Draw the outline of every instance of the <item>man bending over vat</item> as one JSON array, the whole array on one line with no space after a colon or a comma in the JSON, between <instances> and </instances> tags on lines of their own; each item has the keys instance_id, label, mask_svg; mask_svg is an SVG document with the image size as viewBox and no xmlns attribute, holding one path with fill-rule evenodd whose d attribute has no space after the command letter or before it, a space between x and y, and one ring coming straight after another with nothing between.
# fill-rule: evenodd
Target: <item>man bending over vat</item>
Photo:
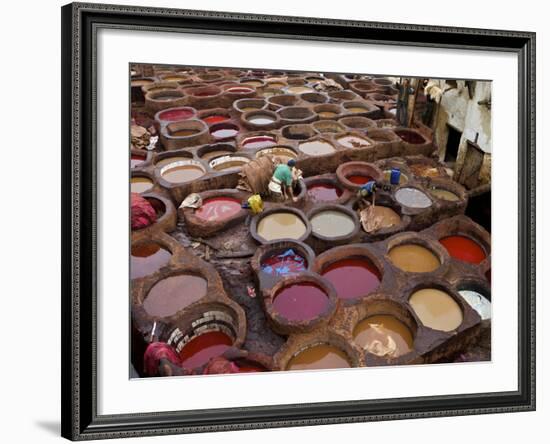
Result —
<instances>
[{"instance_id":1,"label":"man bending over vat","mask_svg":"<svg viewBox=\"0 0 550 444\"><path fill-rule=\"evenodd\" d=\"M295 203L298 199L294 196L293 189L293 173L292 169L295 167L296 163L295 159L291 159L285 164L281 163L277 164L268 187L271 194L276 200L281 202L284 201L290 197ZM275 162L279 162L278 158Z\"/></svg>"}]
</instances>

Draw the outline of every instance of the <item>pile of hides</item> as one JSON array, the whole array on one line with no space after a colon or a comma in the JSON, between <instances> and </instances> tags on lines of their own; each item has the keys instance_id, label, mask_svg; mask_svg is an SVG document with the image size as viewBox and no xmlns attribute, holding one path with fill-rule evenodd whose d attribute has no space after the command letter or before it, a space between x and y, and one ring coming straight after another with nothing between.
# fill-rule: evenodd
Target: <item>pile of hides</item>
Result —
<instances>
[{"instance_id":1,"label":"pile of hides","mask_svg":"<svg viewBox=\"0 0 550 444\"><path fill-rule=\"evenodd\" d=\"M319 81L315 83L314 82L313 88L317 91L326 92L343 90L344 88L338 83L332 79L324 79L326 80Z\"/></svg>"},{"instance_id":2,"label":"pile of hides","mask_svg":"<svg viewBox=\"0 0 550 444\"><path fill-rule=\"evenodd\" d=\"M372 233L378 231L382 226L383 218L375 215L374 211L375 205L369 205L368 207L360 211L360 221L365 232Z\"/></svg>"},{"instance_id":3,"label":"pile of hides","mask_svg":"<svg viewBox=\"0 0 550 444\"><path fill-rule=\"evenodd\" d=\"M149 147L151 139L151 135L147 129L142 126L136 125L131 125L131 144L133 148L145 150Z\"/></svg>"},{"instance_id":4,"label":"pile of hides","mask_svg":"<svg viewBox=\"0 0 550 444\"><path fill-rule=\"evenodd\" d=\"M240 175L239 182L236 188L256 194L262 194L266 192L269 183L273 174L275 165L271 156L264 156L253 160L243 166Z\"/></svg>"},{"instance_id":5,"label":"pile of hides","mask_svg":"<svg viewBox=\"0 0 550 444\"><path fill-rule=\"evenodd\" d=\"M151 203L140 195L136 193L131 193L131 226L132 230L140 229L145 228L151 225L157 221L157 215L155 210Z\"/></svg>"}]
</instances>

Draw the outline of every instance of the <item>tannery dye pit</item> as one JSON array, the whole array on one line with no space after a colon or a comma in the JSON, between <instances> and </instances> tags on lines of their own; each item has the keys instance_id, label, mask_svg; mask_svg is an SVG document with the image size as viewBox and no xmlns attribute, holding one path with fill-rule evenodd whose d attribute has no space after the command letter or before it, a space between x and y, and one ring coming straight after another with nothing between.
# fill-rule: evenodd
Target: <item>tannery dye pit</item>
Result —
<instances>
[{"instance_id":1,"label":"tannery dye pit","mask_svg":"<svg viewBox=\"0 0 550 444\"><path fill-rule=\"evenodd\" d=\"M490 82L456 80L450 90L446 80L350 74L131 64L131 144L130 148L131 234L130 262L132 342L130 370L133 377L257 373L269 372L491 360L490 338L492 317L490 212L479 211L479 195L490 203L490 108L484 105L491 98ZM456 128L461 140L450 134L449 127ZM475 143L474 155L467 148Z\"/></svg>"}]
</instances>

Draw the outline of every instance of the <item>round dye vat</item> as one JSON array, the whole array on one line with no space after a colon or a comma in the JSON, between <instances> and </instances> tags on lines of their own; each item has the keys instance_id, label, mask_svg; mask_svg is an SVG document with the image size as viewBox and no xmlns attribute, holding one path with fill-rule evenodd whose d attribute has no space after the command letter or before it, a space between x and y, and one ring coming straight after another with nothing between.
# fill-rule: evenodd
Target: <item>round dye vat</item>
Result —
<instances>
[{"instance_id":1,"label":"round dye vat","mask_svg":"<svg viewBox=\"0 0 550 444\"><path fill-rule=\"evenodd\" d=\"M299 94L309 92L314 92L314 90L308 87L302 86L294 86L288 88L287 91L292 94Z\"/></svg>"},{"instance_id":2,"label":"round dye vat","mask_svg":"<svg viewBox=\"0 0 550 444\"><path fill-rule=\"evenodd\" d=\"M232 151L224 150L215 150L203 154L200 158L209 161L213 159L218 157L231 155L233 153Z\"/></svg>"},{"instance_id":3,"label":"round dye vat","mask_svg":"<svg viewBox=\"0 0 550 444\"><path fill-rule=\"evenodd\" d=\"M318 113L319 118L322 119L331 119L337 116L337 113L328 111L322 111Z\"/></svg>"},{"instance_id":4,"label":"round dye vat","mask_svg":"<svg viewBox=\"0 0 550 444\"><path fill-rule=\"evenodd\" d=\"M177 108L161 112L158 116L159 119L165 121L176 121L185 120L190 118L194 116L194 112L188 108Z\"/></svg>"},{"instance_id":5,"label":"round dye vat","mask_svg":"<svg viewBox=\"0 0 550 444\"><path fill-rule=\"evenodd\" d=\"M350 258L336 261L323 270L322 276L331 282L335 288L339 298L344 299L354 299L366 296L380 286L381 276L379 271L370 260L363 258Z\"/></svg>"},{"instance_id":6,"label":"round dye vat","mask_svg":"<svg viewBox=\"0 0 550 444\"><path fill-rule=\"evenodd\" d=\"M299 239L306 233L307 229L303 221L296 214L288 212L276 212L262 218L257 225L257 233L263 238L268 241L287 238L290 239Z\"/></svg>"},{"instance_id":7,"label":"round dye vat","mask_svg":"<svg viewBox=\"0 0 550 444\"><path fill-rule=\"evenodd\" d=\"M299 150L308 155L314 156L318 156L330 154L336 151L334 147L329 143L325 141L319 140L312 141L306 142L299 144Z\"/></svg>"},{"instance_id":8,"label":"round dye vat","mask_svg":"<svg viewBox=\"0 0 550 444\"><path fill-rule=\"evenodd\" d=\"M246 85L252 86L255 87L260 87L264 84L261 81L257 80L245 80L247 81L242 81L241 84Z\"/></svg>"},{"instance_id":9,"label":"round dye vat","mask_svg":"<svg viewBox=\"0 0 550 444\"><path fill-rule=\"evenodd\" d=\"M190 164L175 165L169 164L163 168L161 175L163 179L171 183L182 183L187 182L198 179L204 175L205 171L200 167L196 165Z\"/></svg>"},{"instance_id":10,"label":"round dye vat","mask_svg":"<svg viewBox=\"0 0 550 444\"><path fill-rule=\"evenodd\" d=\"M327 210L325 211L321 211L313 216L311 219L312 231L317 234L327 238L334 238L349 235L355 230L355 224L353 219L348 215L342 212L335 210Z\"/></svg>"},{"instance_id":11,"label":"round dye vat","mask_svg":"<svg viewBox=\"0 0 550 444\"><path fill-rule=\"evenodd\" d=\"M188 162L189 158L188 157L174 156L172 157L168 157L160 160L155 163L155 167L160 167L168 165L177 162Z\"/></svg>"},{"instance_id":12,"label":"round dye vat","mask_svg":"<svg viewBox=\"0 0 550 444\"><path fill-rule=\"evenodd\" d=\"M271 116L258 114L253 116L252 116L247 119L248 121L249 122L255 125L269 125L276 121Z\"/></svg>"},{"instance_id":13,"label":"round dye vat","mask_svg":"<svg viewBox=\"0 0 550 444\"><path fill-rule=\"evenodd\" d=\"M183 96L180 94L175 93L171 94L169 93L170 89L167 89L161 92L163 93L154 97L151 99L158 101L168 101L172 100L181 99Z\"/></svg>"},{"instance_id":14,"label":"round dye vat","mask_svg":"<svg viewBox=\"0 0 550 444\"><path fill-rule=\"evenodd\" d=\"M409 300L411 306L423 324L428 327L436 330L445 331L452 331L459 327L462 322L463 318L462 310L456 301L448 294L441 290L433 288L426 288L417 291L412 294Z\"/></svg>"},{"instance_id":15,"label":"round dye vat","mask_svg":"<svg viewBox=\"0 0 550 444\"><path fill-rule=\"evenodd\" d=\"M233 138L239 133L238 129L234 128L221 128L211 132L211 134L214 138L219 139L226 139Z\"/></svg>"},{"instance_id":16,"label":"round dye vat","mask_svg":"<svg viewBox=\"0 0 550 444\"><path fill-rule=\"evenodd\" d=\"M200 131L196 129L180 129L182 130L170 131L170 136L173 137L188 137L193 136L199 133Z\"/></svg>"},{"instance_id":17,"label":"round dye vat","mask_svg":"<svg viewBox=\"0 0 550 444\"><path fill-rule=\"evenodd\" d=\"M371 144L367 140L357 136L350 135L344 136L337 139L340 144L346 148L359 149L368 147Z\"/></svg>"},{"instance_id":18,"label":"round dye vat","mask_svg":"<svg viewBox=\"0 0 550 444\"><path fill-rule=\"evenodd\" d=\"M455 194L450 191L443 189L439 188L435 188L435 189L430 190L430 193L437 198L447 201L458 201L459 197Z\"/></svg>"},{"instance_id":19,"label":"round dye vat","mask_svg":"<svg viewBox=\"0 0 550 444\"><path fill-rule=\"evenodd\" d=\"M241 203L236 199L228 197L216 197L205 200L200 208L196 210L195 215L201 219L209 222L216 221L221 221L229 219L237 214L241 211Z\"/></svg>"},{"instance_id":20,"label":"round dye vat","mask_svg":"<svg viewBox=\"0 0 550 444\"><path fill-rule=\"evenodd\" d=\"M366 175L352 174L353 175L346 176L346 179L352 183L356 185L364 185L369 182L374 180L374 178L370 176Z\"/></svg>"},{"instance_id":21,"label":"round dye vat","mask_svg":"<svg viewBox=\"0 0 550 444\"><path fill-rule=\"evenodd\" d=\"M486 255L482 247L474 241L466 236L455 235L442 238L439 241L445 248L453 258L466 262L477 264L481 263L486 257Z\"/></svg>"},{"instance_id":22,"label":"round dye vat","mask_svg":"<svg viewBox=\"0 0 550 444\"><path fill-rule=\"evenodd\" d=\"M402 204L411 208L426 208L431 207L432 203L429 197L423 192L417 189L409 187L399 189L395 194L395 197L398 202Z\"/></svg>"},{"instance_id":23,"label":"round dye vat","mask_svg":"<svg viewBox=\"0 0 550 444\"><path fill-rule=\"evenodd\" d=\"M413 350L413 336L409 328L403 323L394 317L389 315L376 315L367 318L357 324L353 332L354 341L368 352L377 356L395 358L408 353Z\"/></svg>"},{"instance_id":24,"label":"round dye vat","mask_svg":"<svg viewBox=\"0 0 550 444\"><path fill-rule=\"evenodd\" d=\"M156 283L151 289L143 302L143 306L146 312L151 316L165 317L173 315L182 309L197 301L206 295L207 287L207 281L203 278L198 276L187 274L181 274L163 279Z\"/></svg>"},{"instance_id":25,"label":"round dye vat","mask_svg":"<svg viewBox=\"0 0 550 444\"><path fill-rule=\"evenodd\" d=\"M237 87L232 87L227 89L226 91L227 93L240 94L250 94L254 92L254 90L250 88L244 87L239 87L235 86Z\"/></svg>"},{"instance_id":26,"label":"round dye vat","mask_svg":"<svg viewBox=\"0 0 550 444\"><path fill-rule=\"evenodd\" d=\"M247 149L251 149L268 148L276 145L275 137L270 136L254 136L246 138L242 141L242 146Z\"/></svg>"},{"instance_id":27,"label":"round dye vat","mask_svg":"<svg viewBox=\"0 0 550 444\"><path fill-rule=\"evenodd\" d=\"M230 156L225 156L216 158L211 161L210 165L214 170L219 171L223 171L227 172L230 171L235 171L239 170L246 164L251 160L245 157L234 156L228 155Z\"/></svg>"},{"instance_id":28,"label":"round dye vat","mask_svg":"<svg viewBox=\"0 0 550 444\"><path fill-rule=\"evenodd\" d=\"M319 202L330 202L336 200L342 196L343 192L340 188L334 185L330 184L323 183L319 183L308 187L307 191L307 195L313 200Z\"/></svg>"},{"instance_id":29,"label":"round dye vat","mask_svg":"<svg viewBox=\"0 0 550 444\"><path fill-rule=\"evenodd\" d=\"M226 350L232 346L233 340L225 333L218 331L209 331L198 336L192 339L183 347L179 353L182 367L189 369L200 367L208 363L211 359L222 355Z\"/></svg>"},{"instance_id":30,"label":"round dye vat","mask_svg":"<svg viewBox=\"0 0 550 444\"><path fill-rule=\"evenodd\" d=\"M314 319L323 313L327 308L329 304L329 300L327 294L319 287L313 284L307 283L299 283L287 286L278 291L274 297L272 304L274 312L280 315L290 321L308 321Z\"/></svg>"},{"instance_id":31,"label":"round dye vat","mask_svg":"<svg viewBox=\"0 0 550 444\"><path fill-rule=\"evenodd\" d=\"M355 106L353 106L346 108L346 110L351 113L364 113L368 111L366 108Z\"/></svg>"},{"instance_id":32,"label":"round dye vat","mask_svg":"<svg viewBox=\"0 0 550 444\"><path fill-rule=\"evenodd\" d=\"M466 301L480 316L482 320L486 320L491 318L491 303L485 296L480 293L476 291L470 290L462 290L458 292Z\"/></svg>"},{"instance_id":33,"label":"round dye vat","mask_svg":"<svg viewBox=\"0 0 550 444\"><path fill-rule=\"evenodd\" d=\"M157 271L168 263L171 257L171 252L155 242L146 242L132 246L131 251L131 258L130 271L131 279L134 279L149 275Z\"/></svg>"},{"instance_id":34,"label":"round dye vat","mask_svg":"<svg viewBox=\"0 0 550 444\"><path fill-rule=\"evenodd\" d=\"M393 209L382 206L376 205L373 207L371 207L372 215L380 225L380 228L389 228L393 226L399 225L401 222L401 217Z\"/></svg>"},{"instance_id":35,"label":"round dye vat","mask_svg":"<svg viewBox=\"0 0 550 444\"><path fill-rule=\"evenodd\" d=\"M146 177L132 177L130 182L130 186L131 192L140 194L145 192L153 188L154 184L152 180Z\"/></svg>"},{"instance_id":36,"label":"round dye vat","mask_svg":"<svg viewBox=\"0 0 550 444\"><path fill-rule=\"evenodd\" d=\"M298 156L296 154L293 150L283 147L275 147L269 148L265 148L261 150L256 153L256 158L259 158L265 155L269 155L274 156L280 159L282 163L286 164L289 160L294 159Z\"/></svg>"},{"instance_id":37,"label":"round dye vat","mask_svg":"<svg viewBox=\"0 0 550 444\"><path fill-rule=\"evenodd\" d=\"M130 167L133 168L145 162L146 158L144 156L136 155L132 154L130 160Z\"/></svg>"},{"instance_id":38,"label":"round dye vat","mask_svg":"<svg viewBox=\"0 0 550 444\"><path fill-rule=\"evenodd\" d=\"M336 347L328 344L317 344L301 351L290 359L286 366L286 370L304 370L325 369L350 368L351 365L347 356L343 351Z\"/></svg>"},{"instance_id":39,"label":"round dye vat","mask_svg":"<svg viewBox=\"0 0 550 444\"><path fill-rule=\"evenodd\" d=\"M263 272L273 276L286 276L299 273L307 270L307 262L305 258L299 254L295 252L295 250L291 248L283 252L272 255L262 260L260 265Z\"/></svg>"},{"instance_id":40,"label":"round dye vat","mask_svg":"<svg viewBox=\"0 0 550 444\"><path fill-rule=\"evenodd\" d=\"M211 124L223 122L229 120L230 117L229 116L221 115L209 115L211 116L204 117L202 120L208 124Z\"/></svg>"},{"instance_id":41,"label":"round dye vat","mask_svg":"<svg viewBox=\"0 0 550 444\"><path fill-rule=\"evenodd\" d=\"M425 142L424 138L418 134L412 131L400 130L396 130L395 133L404 141L408 143L415 144L421 144Z\"/></svg>"},{"instance_id":42,"label":"round dye vat","mask_svg":"<svg viewBox=\"0 0 550 444\"><path fill-rule=\"evenodd\" d=\"M436 270L441 264L437 256L427 248L420 245L410 244L405 244L394 247L389 251L388 255L392 263L403 271L420 273L423 272L430 272Z\"/></svg>"},{"instance_id":43,"label":"round dye vat","mask_svg":"<svg viewBox=\"0 0 550 444\"><path fill-rule=\"evenodd\" d=\"M153 80L149 79L134 79L136 80L131 80L131 86L134 87L138 87L147 85L153 83Z\"/></svg>"}]
</instances>

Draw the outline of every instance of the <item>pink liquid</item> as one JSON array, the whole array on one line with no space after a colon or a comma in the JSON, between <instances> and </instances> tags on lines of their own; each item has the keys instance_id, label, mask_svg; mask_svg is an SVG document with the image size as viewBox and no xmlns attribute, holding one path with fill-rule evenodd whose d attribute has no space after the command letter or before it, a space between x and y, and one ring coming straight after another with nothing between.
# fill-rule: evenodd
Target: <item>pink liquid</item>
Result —
<instances>
[{"instance_id":1,"label":"pink liquid","mask_svg":"<svg viewBox=\"0 0 550 444\"><path fill-rule=\"evenodd\" d=\"M325 269L321 275L332 283L336 290L338 297L344 299L353 299L365 296L373 291L379 286L381 278L380 273L372 263L368 259L351 258L337 261Z\"/></svg>"},{"instance_id":2,"label":"pink liquid","mask_svg":"<svg viewBox=\"0 0 550 444\"><path fill-rule=\"evenodd\" d=\"M199 209L195 213L198 217L206 221L220 221L229 219L241 211L241 203L235 199L227 197L217 197L215 198L207 199Z\"/></svg>"},{"instance_id":3,"label":"pink liquid","mask_svg":"<svg viewBox=\"0 0 550 444\"><path fill-rule=\"evenodd\" d=\"M251 136L253 137L246 138L243 142L243 146L248 149L264 148L268 148L277 144L274 138L269 136Z\"/></svg>"},{"instance_id":4,"label":"pink liquid","mask_svg":"<svg viewBox=\"0 0 550 444\"><path fill-rule=\"evenodd\" d=\"M176 121L189 119L193 116L193 112L187 108L178 108L180 109L175 109L162 112L159 116L159 119L166 121Z\"/></svg>"},{"instance_id":5,"label":"pink liquid","mask_svg":"<svg viewBox=\"0 0 550 444\"><path fill-rule=\"evenodd\" d=\"M218 331L212 331L202 334L188 342L182 349L179 354L182 362L182 367L190 369L202 366L208 363L210 359L221 355L231 346L233 342L230 337L223 333Z\"/></svg>"},{"instance_id":6,"label":"pink liquid","mask_svg":"<svg viewBox=\"0 0 550 444\"><path fill-rule=\"evenodd\" d=\"M343 193L341 189L333 185L327 184L317 184L312 186L307 189L308 196L317 201L333 201L338 199Z\"/></svg>"}]
</instances>

